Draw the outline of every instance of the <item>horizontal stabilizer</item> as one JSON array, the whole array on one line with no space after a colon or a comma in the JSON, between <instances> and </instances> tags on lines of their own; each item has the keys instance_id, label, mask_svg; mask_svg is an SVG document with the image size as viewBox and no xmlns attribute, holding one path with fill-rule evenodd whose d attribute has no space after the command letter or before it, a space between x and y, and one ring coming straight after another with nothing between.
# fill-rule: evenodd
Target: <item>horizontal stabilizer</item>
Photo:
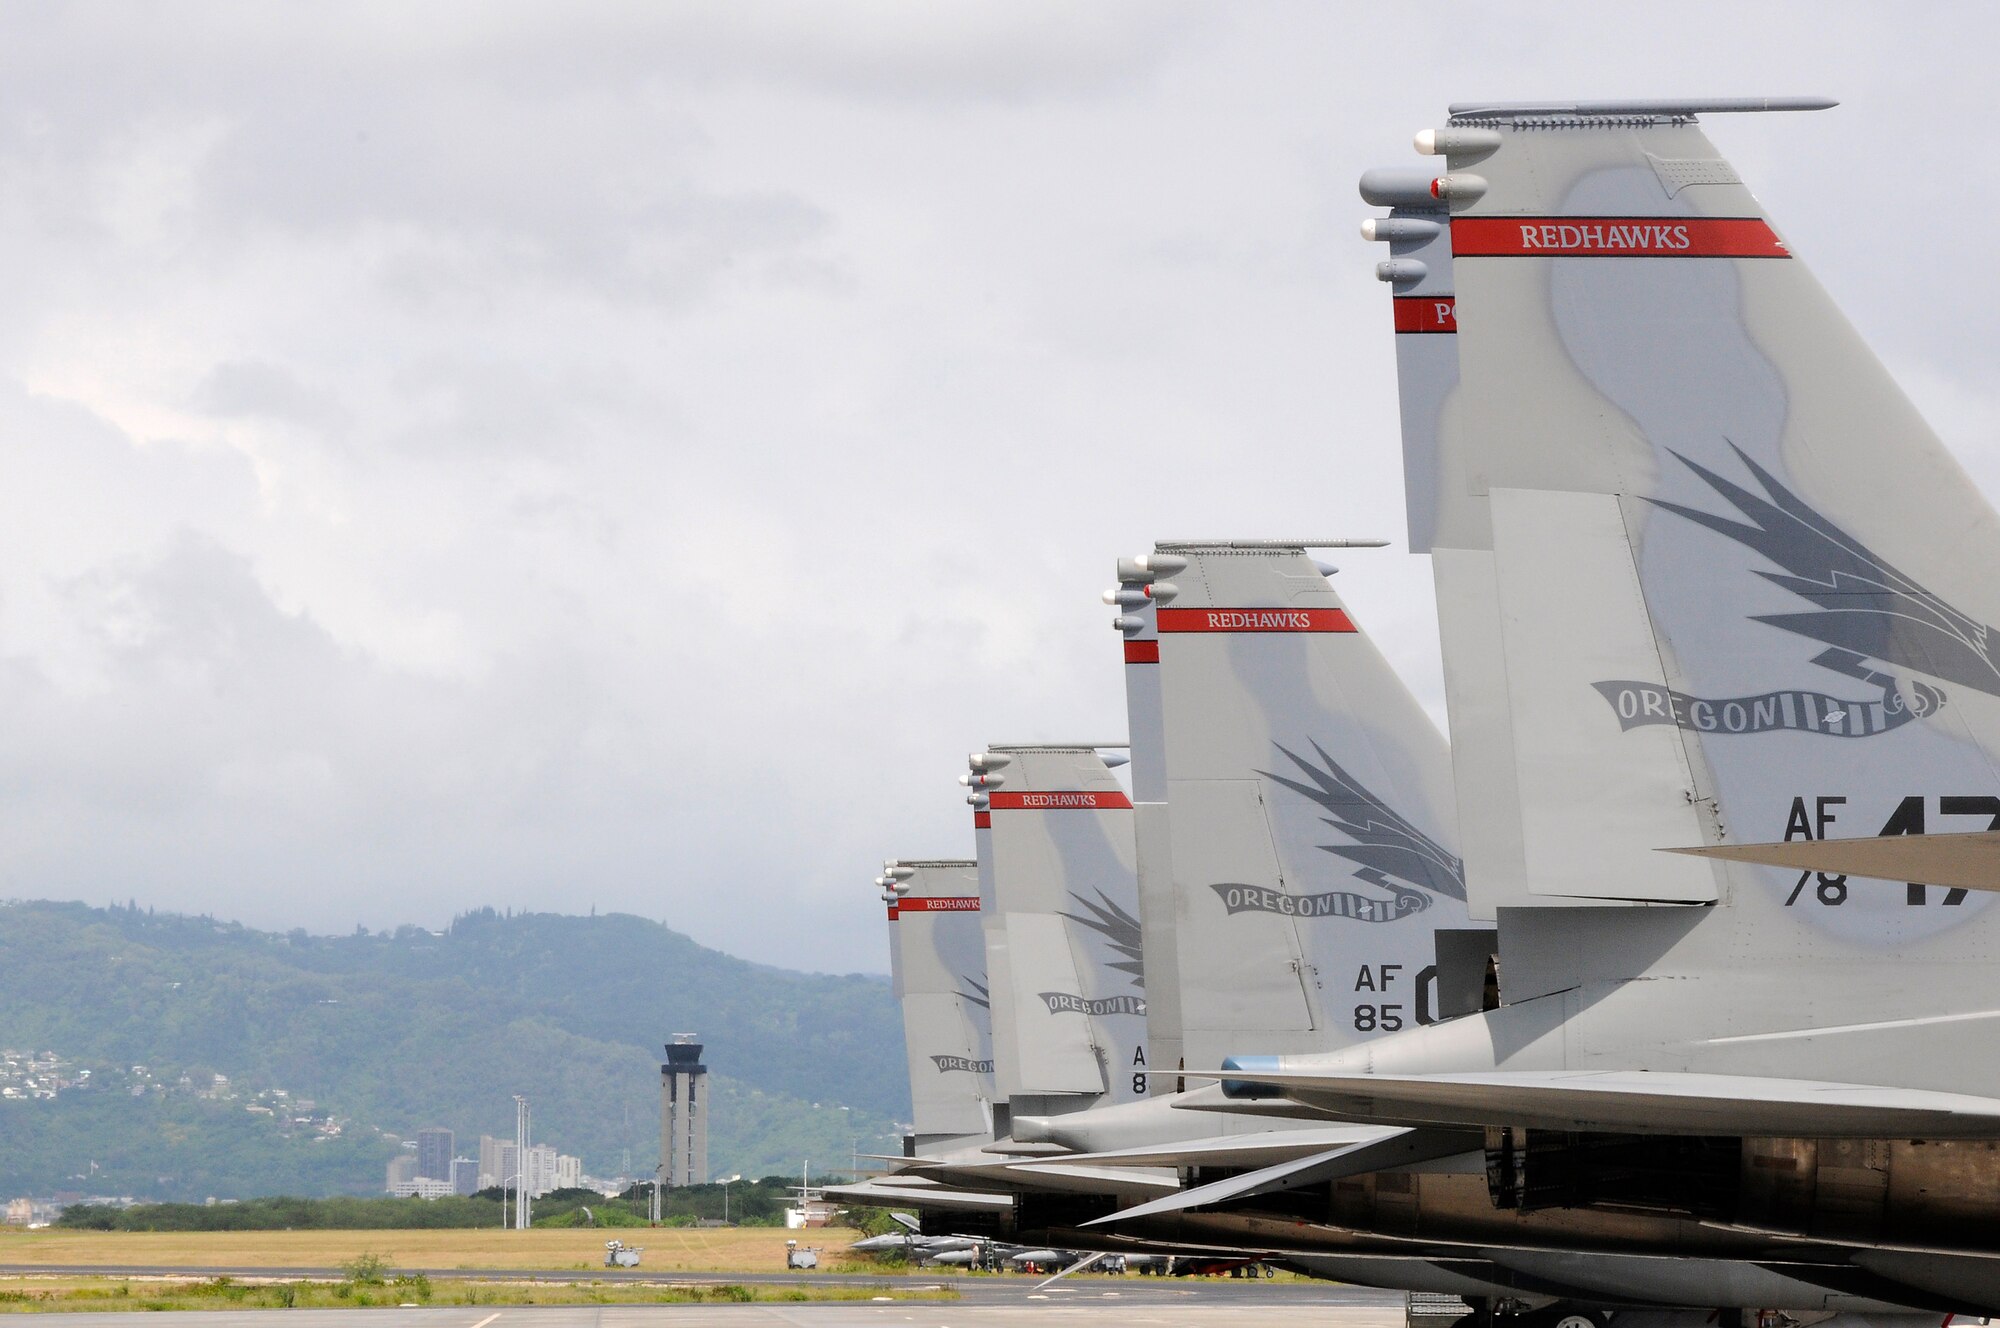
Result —
<instances>
[{"instance_id":1,"label":"horizontal stabilizer","mask_svg":"<svg viewBox=\"0 0 2000 1328\"><path fill-rule=\"evenodd\" d=\"M1259 1071L1231 1070L1232 1080L1276 1088L1286 1096L1360 1120L1397 1125L1519 1126L1552 1130L1674 1134L1940 1138L2000 1138L2000 1099L1925 1090L1801 1080L1675 1072L1558 1070L1424 1075Z\"/></svg>"},{"instance_id":2,"label":"horizontal stabilizer","mask_svg":"<svg viewBox=\"0 0 2000 1328\"><path fill-rule=\"evenodd\" d=\"M1261 1167L1378 1139L1385 1133L1381 1127L1345 1124L1306 1129L1260 1131L1250 1134L1200 1137L1140 1147L1069 1155L1066 1162L1105 1166L1146 1167Z\"/></svg>"},{"instance_id":3,"label":"horizontal stabilizer","mask_svg":"<svg viewBox=\"0 0 2000 1328\"><path fill-rule=\"evenodd\" d=\"M825 1187L824 1193L835 1200L875 1207L899 1206L920 1209L1000 1213L1012 1210L1014 1198L1011 1194L987 1193L936 1186L863 1183L854 1185Z\"/></svg>"},{"instance_id":4,"label":"horizontal stabilizer","mask_svg":"<svg viewBox=\"0 0 2000 1328\"><path fill-rule=\"evenodd\" d=\"M1039 1192L1059 1192L1097 1194L1108 1193L1139 1197L1177 1192L1178 1181L1172 1172L1136 1168L1102 1167L1038 1161L1008 1163L996 1161L989 1163L972 1162L934 1165L919 1173L948 1186Z\"/></svg>"},{"instance_id":5,"label":"horizontal stabilizer","mask_svg":"<svg viewBox=\"0 0 2000 1328\"><path fill-rule=\"evenodd\" d=\"M1381 1132L1371 1141L1349 1144L1189 1189L1085 1224L1092 1226L1217 1205L1227 1201L1314 1184L1435 1159L1483 1147L1483 1136L1460 1130L1410 1129Z\"/></svg>"},{"instance_id":6,"label":"horizontal stabilizer","mask_svg":"<svg viewBox=\"0 0 2000 1328\"><path fill-rule=\"evenodd\" d=\"M1887 836L1846 839L1804 839L1772 843L1719 845L1662 850L1669 852L1781 867L1794 870L2000 892L2000 831L1981 832Z\"/></svg>"},{"instance_id":7,"label":"horizontal stabilizer","mask_svg":"<svg viewBox=\"0 0 2000 1328\"><path fill-rule=\"evenodd\" d=\"M1277 1097L1249 1100L1235 1100L1219 1095L1213 1098L1176 1102L1173 1109L1198 1112L1224 1113L1233 1116L1254 1116L1278 1119L1332 1122L1344 1119L1340 1114L1299 1102Z\"/></svg>"}]
</instances>

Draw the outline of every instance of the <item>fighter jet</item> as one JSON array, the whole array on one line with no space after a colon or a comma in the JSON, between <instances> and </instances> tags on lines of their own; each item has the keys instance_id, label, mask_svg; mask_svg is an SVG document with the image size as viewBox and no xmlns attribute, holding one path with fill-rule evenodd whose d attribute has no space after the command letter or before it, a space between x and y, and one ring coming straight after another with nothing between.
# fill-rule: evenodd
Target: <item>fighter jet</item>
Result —
<instances>
[{"instance_id":1,"label":"fighter jet","mask_svg":"<svg viewBox=\"0 0 2000 1328\"><path fill-rule=\"evenodd\" d=\"M848 1247L851 1251L872 1256L899 1254L924 1265L994 1268L1009 1264L1060 1267L1072 1265L1087 1257L1077 1252L1011 1244L973 1236L923 1234L920 1220L906 1213L892 1212L889 1216L901 1229L856 1241Z\"/></svg>"},{"instance_id":2,"label":"fighter jet","mask_svg":"<svg viewBox=\"0 0 2000 1328\"><path fill-rule=\"evenodd\" d=\"M968 1266L982 1265L986 1257L986 1242L976 1237L923 1234L919 1220L906 1213L894 1212L888 1214L900 1229L859 1240L848 1246L852 1252L873 1256L900 1254L917 1263Z\"/></svg>"},{"instance_id":3,"label":"fighter jet","mask_svg":"<svg viewBox=\"0 0 2000 1328\"><path fill-rule=\"evenodd\" d=\"M1473 916L1498 916L1504 1006L1334 1054L1235 1059L1238 1088L1374 1124L1485 1131L1489 1196L1499 1210L1595 1233L1614 1214L1651 1213L1800 1249L1821 1244L1903 1303L1999 1304L2000 1071L1981 1051L1995 977L1988 894L1839 875L1808 853L1786 868L1670 851L1991 828L2000 681L1988 651L2000 523L1696 123L1704 111L1787 108L1782 102L1462 105L1419 145L1448 159L1421 191L1450 210L1438 233L1387 236L1397 247L1449 237L1455 370L1424 430L1405 430L1413 543L1434 560L1459 790L1480 789L1479 811L1460 820ZM1433 275L1422 259L1393 255L1382 275L1414 286ZM1378 176L1371 202L1400 201Z\"/></svg>"}]
</instances>

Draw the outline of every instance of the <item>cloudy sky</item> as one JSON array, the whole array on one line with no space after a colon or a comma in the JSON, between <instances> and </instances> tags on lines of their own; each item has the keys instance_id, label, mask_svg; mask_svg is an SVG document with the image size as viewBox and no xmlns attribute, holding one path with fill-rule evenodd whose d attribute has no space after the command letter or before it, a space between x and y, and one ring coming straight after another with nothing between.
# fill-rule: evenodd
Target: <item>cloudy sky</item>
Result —
<instances>
[{"instance_id":1,"label":"cloudy sky","mask_svg":"<svg viewBox=\"0 0 2000 1328\"><path fill-rule=\"evenodd\" d=\"M1403 536L1386 298L1355 228L1362 168L1415 164L1408 141L1453 99L1826 92L1845 104L1819 116L1717 119L1710 132L1989 492L2000 490L2000 408L1991 385L2000 280L1953 222L1988 230L2000 187L1982 164L1996 20L1985 6L1755 5L849 3L4 5L0 19L0 896L121 900L281 927L436 926L470 906L640 912L749 958L836 971L887 966L870 879L882 856L969 852L962 753L987 741L1116 737L1124 728L1116 638L1097 599L1115 559L1163 536ZM1341 588L1427 702L1442 711L1426 565L1395 550L1344 556Z\"/></svg>"}]
</instances>

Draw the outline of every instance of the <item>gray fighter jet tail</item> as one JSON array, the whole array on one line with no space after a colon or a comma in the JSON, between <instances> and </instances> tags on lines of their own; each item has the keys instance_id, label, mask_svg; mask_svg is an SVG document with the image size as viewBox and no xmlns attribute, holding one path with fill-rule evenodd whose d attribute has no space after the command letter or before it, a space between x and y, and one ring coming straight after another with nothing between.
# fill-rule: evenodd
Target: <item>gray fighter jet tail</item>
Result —
<instances>
[{"instance_id":1,"label":"gray fighter jet tail","mask_svg":"<svg viewBox=\"0 0 2000 1328\"><path fill-rule=\"evenodd\" d=\"M878 880L887 904L894 988L902 1010L912 1098L915 1154L993 1138L994 1075L986 965L976 864L970 861L891 860Z\"/></svg>"},{"instance_id":2,"label":"gray fighter jet tail","mask_svg":"<svg viewBox=\"0 0 2000 1328\"><path fill-rule=\"evenodd\" d=\"M1088 745L1007 745L976 753L966 780L974 809L983 918L992 991L998 1090L1016 1114L1063 1112L1145 1096L1146 979L1139 917L1131 800L1096 747Z\"/></svg>"},{"instance_id":3,"label":"gray fighter jet tail","mask_svg":"<svg viewBox=\"0 0 2000 1328\"><path fill-rule=\"evenodd\" d=\"M1157 728L1157 751L1134 740L1134 788L1161 784L1168 803L1166 851L1141 862L1143 891L1164 897L1148 913L1148 953L1159 953L1149 924L1157 913L1170 917L1182 1042L1189 1064L1212 1068L1232 1052L1325 1050L1439 1018L1436 932L1467 927L1447 747L1441 734L1365 635L1303 543L1279 540L1162 543L1149 557L1120 562L1119 600L1135 735ZM1353 541L1312 541L1311 547L1336 547ZM1164 781L1147 768L1163 762Z\"/></svg>"},{"instance_id":4,"label":"gray fighter jet tail","mask_svg":"<svg viewBox=\"0 0 2000 1328\"><path fill-rule=\"evenodd\" d=\"M2000 548L1995 515L1682 104L1670 106L1463 106L1422 144L1447 155L1428 192L1447 205L1457 373L1428 439L1407 434L1412 518L1426 514L1437 571L1461 785L1510 803L1521 839L1514 863L1469 856L1474 907L1623 902L1730 903L1766 935L1833 954L1924 942L1951 950L1950 933L1986 905L1963 891L1657 853L1656 849L1993 828L2000 811L1990 787L2000 740L2000 661L1988 639L2000 599L1984 569ZM1363 194L1396 203L1379 183ZM1404 388L1432 390L1435 373Z\"/></svg>"},{"instance_id":5,"label":"gray fighter jet tail","mask_svg":"<svg viewBox=\"0 0 2000 1328\"><path fill-rule=\"evenodd\" d=\"M1429 439L1408 439L1437 578L1458 790L1518 837L1467 835L1468 895L1477 916L1503 911L1504 1007L1470 1027L1389 1039L1337 1073L1557 1072L1584 1068L1693 1074L1658 1127L1758 1135L1835 1091L1867 1101L1867 1087L2000 1098L2000 1075L1980 1052L2000 985L1990 967L1992 892L1837 874L1836 861L1929 861L1923 854L1757 861L1659 850L1987 830L1999 824L2000 673L1987 624L2000 620L2000 595L1986 571L2000 555L2000 522L1696 122L1698 105L1636 104L1463 106L1418 144L1447 158L1426 191L1448 206L1457 371ZM1593 1120L1581 1084L1535 1079L1481 1084L1479 1118L1528 1115L1529 1098L1570 1101L1546 1119Z\"/></svg>"}]
</instances>

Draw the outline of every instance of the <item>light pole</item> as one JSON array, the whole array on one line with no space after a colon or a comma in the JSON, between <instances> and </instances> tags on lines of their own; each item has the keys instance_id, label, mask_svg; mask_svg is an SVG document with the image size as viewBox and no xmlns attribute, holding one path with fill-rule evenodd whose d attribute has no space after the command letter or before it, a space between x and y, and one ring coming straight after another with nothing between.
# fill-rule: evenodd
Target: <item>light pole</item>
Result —
<instances>
[{"instance_id":1,"label":"light pole","mask_svg":"<svg viewBox=\"0 0 2000 1328\"><path fill-rule=\"evenodd\" d=\"M513 1096L517 1109L516 1157L517 1170L515 1176L515 1229L526 1230L529 1226L530 1201L525 1188L525 1176L528 1170L528 1155L530 1131L529 1107L524 1097L518 1094Z\"/></svg>"},{"instance_id":2,"label":"light pole","mask_svg":"<svg viewBox=\"0 0 2000 1328\"><path fill-rule=\"evenodd\" d=\"M652 1224L658 1225L662 1218L661 1195L661 1173L664 1167L664 1163L655 1167L655 1173L652 1183L652 1191L650 1211L650 1220Z\"/></svg>"},{"instance_id":3,"label":"light pole","mask_svg":"<svg viewBox=\"0 0 2000 1328\"><path fill-rule=\"evenodd\" d=\"M502 1225L504 1230L511 1225L508 1218L508 1183L513 1181L518 1204L518 1186L520 1175L517 1173L502 1180Z\"/></svg>"},{"instance_id":4,"label":"light pole","mask_svg":"<svg viewBox=\"0 0 2000 1328\"><path fill-rule=\"evenodd\" d=\"M723 1220L725 1226L729 1225L730 1185L742 1179L741 1174L734 1174L727 1177L722 1178L720 1182L724 1190L725 1206Z\"/></svg>"}]
</instances>

